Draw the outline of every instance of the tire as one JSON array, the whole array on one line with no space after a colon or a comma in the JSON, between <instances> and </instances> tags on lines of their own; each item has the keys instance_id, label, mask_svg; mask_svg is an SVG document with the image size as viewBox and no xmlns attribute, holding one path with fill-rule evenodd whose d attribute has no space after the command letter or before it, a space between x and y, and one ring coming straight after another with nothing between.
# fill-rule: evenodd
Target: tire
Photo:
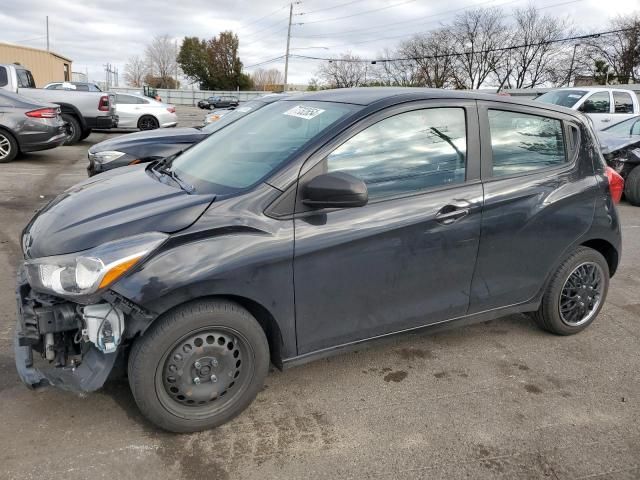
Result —
<instances>
[{"instance_id":1,"label":"tire","mask_svg":"<svg viewBox=\"0 0 640 480\"><path fill-rule=\"evenodd\" d=\"M149 130L153 130L159 128L159 124L158 120L154 117L150 115L143 115L138 121L137 128L143 131Z\"/></svg>"},{"instance_id":2,"label":"tire","mask_svg":"<svg viewBox=\"0 0 640 480\"><path fill-rule=\"evenodd\" d=\"M92 132L92 130L90 129L86 129L84 130L83 130L81 135L79 139L80 141L86 139Z\"/></svg>"},{"instance_id":3,"label":"tire","mask_svg":"<svg viewBox=\"0 0 640 480\"><path fill-rule=\"evenodd\" d=\"M579 247L564 260L553 275L545 291L539 310L531 314L540 328L559 335L570 335L575 334L583 330L593 322L599 313L606 299L610 276L609 267L604 257L598 251L585 247ZM591 276L587 273L592 268L596 273ZM597 282L591 284L590 279L598 277ZM588 289L596 284L596 288Z\"/></svg>"},{"instance_id":4,"label":"tire","mask_svg":"<svg viewBox=\"0 0 640 480\"><path fill-rule=\"evenodd\" d=\"M13 136L8 132L4 130L0 130L0 163L7 163L13 161L19 152L19 147L17 142Z\"/></svg>"},{"instance_id":5,"label":"tire","mask_svg":"<svg viewBox=\"0 0 640 480\"><path fill-rule=\"evenodd\" d=\"M625 180L624 193L626 198L632 205L636 206L640 206L640 165L634 168L627 176Z\"/></svg>"},{"instance_id":6,"label":"tire","mask_svg":"<svg viewBox=\"0 0 640 480\"><path fill-rule=\"evenodd\" d=\"M64 143L64 145L73 145L80 141L82 133L82 129L80 123L77 118L73 115L64 112L61 116L63 120L69 124L70 133Z\"/></svg>"},{"instance_id":7,"label":"tire","mask_svg":"<svg viewBox=\"0 0 640 480\"><path fill-rule=\"evenodd\" d=\"M183 305L156 320L149 330L133 344L128 361L129 384L137 405L145 417L162 429L179 433L199 431L216 427L232 419L248 407L262 387L269 368L269 347L264 331L253 316L238 304L216 300L202 300Z\"/></svg>"}]
</instances>

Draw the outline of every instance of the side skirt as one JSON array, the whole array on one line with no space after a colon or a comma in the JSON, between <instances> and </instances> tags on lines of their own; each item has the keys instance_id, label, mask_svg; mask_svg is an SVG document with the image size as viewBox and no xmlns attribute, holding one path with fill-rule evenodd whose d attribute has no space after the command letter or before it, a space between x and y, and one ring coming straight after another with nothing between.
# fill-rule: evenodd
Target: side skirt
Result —
<instances>
[{"instance_id":1,"label":"side skirt","mask_svg":"<svg viewBox=\"0 0 640 480\"><path fill-rule=\"evenodd\" d=\"M539 300L487 311L443 321L432 324L385 334L319 350L283 360L283 369L286 369L324 358L361 349L376 345L382 345L411 334L422 333L435 333L463 326L484 322L512 314L536 311L539 307Z\"/></svg>"}]
</instances>

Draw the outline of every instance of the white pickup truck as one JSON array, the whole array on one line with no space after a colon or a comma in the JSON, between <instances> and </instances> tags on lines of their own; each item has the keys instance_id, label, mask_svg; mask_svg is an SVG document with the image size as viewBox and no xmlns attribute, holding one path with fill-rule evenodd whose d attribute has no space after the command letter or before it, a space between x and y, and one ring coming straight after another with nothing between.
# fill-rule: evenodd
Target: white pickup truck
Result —
<instances>
[{"instance_id":1,"label":"white pickup truck","mask_svg":"<svg viewBox=\"0 0 640 480\"><path fill-rule=\"evenodd\" d=\"M61 116L68 125L69 135L66 144L74 144L90 135L92 129L108 129L117 127L118 118L115 112L115 94L101 92L47 89L41 89L35 88L35 83L31 72L25 67L14 64L0 64L0 88L22 95L30 99L44 103L58 104L61 108Z\"/></svg>"},{"instance_id":2,"label":"white pickup truck","mask_svg":"<svg viewBox=\"0 0 640 480\"><path fill-rule=\"evenodd\" d=\"M536 98L539 101L563 106L586 113L593 121L594 127L598 130L640 114L640 102L635 92L627 89L603 87L575 87L552 90Z\"/></svg>"}]
</instances>

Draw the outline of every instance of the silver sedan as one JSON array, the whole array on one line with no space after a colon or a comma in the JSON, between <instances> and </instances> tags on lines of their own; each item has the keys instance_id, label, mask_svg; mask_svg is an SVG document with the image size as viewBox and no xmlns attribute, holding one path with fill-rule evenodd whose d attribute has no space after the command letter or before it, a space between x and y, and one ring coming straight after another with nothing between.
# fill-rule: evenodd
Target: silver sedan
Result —
<instances>
[{"instance_id":1,"label":"silver sedan","mask_svg":"<svg viewBox=\"0 0 640 480\"><path fill-rule=\"evenodd\" d=\"M118 128L136 128L142 130L149 130L167 127L174 127L178 124L174 106L137 94L132 94L116 93L116 113L119 117Z\"/></svg>"}]
</instances>

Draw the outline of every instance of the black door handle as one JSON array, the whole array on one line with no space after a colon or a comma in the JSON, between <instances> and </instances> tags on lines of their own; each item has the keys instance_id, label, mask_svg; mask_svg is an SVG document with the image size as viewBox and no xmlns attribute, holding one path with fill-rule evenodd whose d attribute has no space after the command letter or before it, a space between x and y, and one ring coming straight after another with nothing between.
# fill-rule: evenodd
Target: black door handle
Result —
<instances>
[{"instance_id":1,"label":"black door handle","mask_svg":"<svg viewBox=\"0 0 640 480\"><path fill-rule=\"evenodd\" d=\"M469 214L469 208L465 206L453 204L448 204L441 208L435 217L438 222L444 225L448 225L453 223Z\"/></svg>"}]
</instances>

